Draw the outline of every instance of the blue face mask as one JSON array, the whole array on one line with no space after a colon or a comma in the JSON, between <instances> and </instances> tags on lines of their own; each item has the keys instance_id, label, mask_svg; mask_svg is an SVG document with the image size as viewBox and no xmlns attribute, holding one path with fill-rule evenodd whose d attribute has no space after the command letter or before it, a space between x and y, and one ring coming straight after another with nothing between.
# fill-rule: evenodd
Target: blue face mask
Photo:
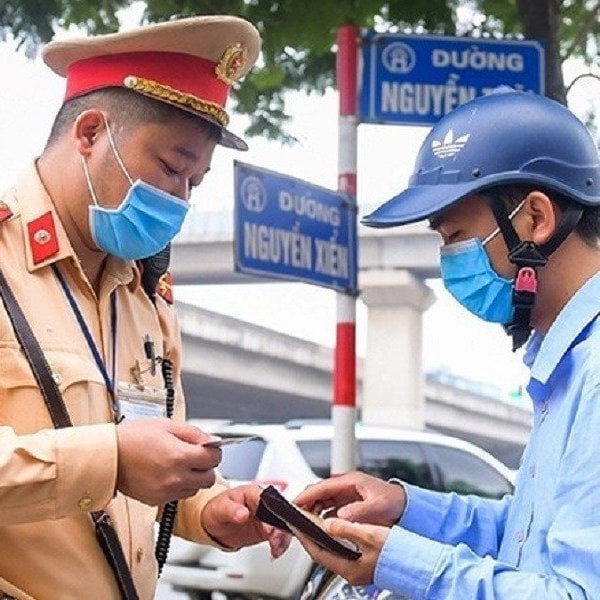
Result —
<instances>
[{"instance_id":1,"label":"blue face mask","mask_svg":"<svg viewBox=\"0 0 600 600\"><path fill-rule=\"evenodd\" d=\"M499 229L495 229L483 242L478 238L468 240L444 246L440 250L442 279L446 288L457 301L468 310L485 321L506 324L512 320L513 313L512 296L513 280L509 280L498 275L491 266L485 245L499 233ZM508 217L512 219L524 204L523 200Z\"/></svg>"},{"instance_id":2,"label":"blue face mask","mask_svg":"<svg viewBox=\"0 0 600 600\"><path fill-rule=\"evenodd\" d=\"M190 205L183 200L141 180L133 182L117 150L107 122L107 134L112 151L130 186L124 199L117 209L107 209L99 205L85 158L82 159L88 188L94 204L89 207L89 226L94 241L99 248L110 254L126 260L137 260L151 256L162 251L180 230Z\"/></svg>"}]
</instances>

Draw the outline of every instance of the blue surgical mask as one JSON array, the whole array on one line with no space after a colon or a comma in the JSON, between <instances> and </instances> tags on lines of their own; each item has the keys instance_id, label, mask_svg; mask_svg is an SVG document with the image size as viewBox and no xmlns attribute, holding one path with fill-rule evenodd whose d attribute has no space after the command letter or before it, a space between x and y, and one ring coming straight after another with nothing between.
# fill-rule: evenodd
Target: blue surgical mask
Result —
<instances>
[{"instance_id":1,"label":"blue surgical mask","mask_svg":"<svg viewBox=\"0 0 600 600\"><path fill-rule=\"evenodd\" d=\"M476 238L444 246L440 249L442 278L446 288L455 299L468 310L485 321L506 324L512 320L513 312L512 295L513 281L502 277L495 272L491 265L485 246L500 232L498 228L483 240ZM508 217L512 219L524 204L523 200Z\"/></svg>"},{"instance_id":2,"label":"blue surgical mask","mask_svg":"<svg viewBox=\"0 0 600 600\"><path fill-rule=\"evenodd\" d=\"M94 204L89 207L89 224L92 237L99 248L110 254L126 260L137 260L151 256L162 251L180 230L190 205L183 200L141 180L133 181L123 162L114 142L108 123L106 123L108 139L113 153L130 186L121 204L115 209L108 209L99 205L89 172L87 161L82 157L84 171L89 191Z\"/></svg>"}]
</instances>

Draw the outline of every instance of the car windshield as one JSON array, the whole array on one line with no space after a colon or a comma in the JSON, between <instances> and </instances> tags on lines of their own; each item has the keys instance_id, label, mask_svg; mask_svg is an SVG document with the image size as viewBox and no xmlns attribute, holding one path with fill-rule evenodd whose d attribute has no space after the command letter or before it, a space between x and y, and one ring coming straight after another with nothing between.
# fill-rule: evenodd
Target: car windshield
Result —
<instances>
[{"instance_id":1,"label":"car windshield","mask_svg":"<svg viewBox=\"0 0 600 600\"><path fill-rule=\"evenodd\" d=\"M482 496L499 498L512 491L512 486L506 478L481 458L467 451L439 444L392 440L372 440L358 440L355 461L358 469L384 480L394 477L420 487L442 491L453 491L463 494L473 493ZM330 440L300 440L297 444L304 458L317 477L326 478L330 476Z\"/></svg>"},{"instance_id":2,"label":"car windshield","mask_svg":"<svg viewBox=\"0 0 600 600\"><path fill-rule=\"evenodd\" d=\"M399 478L408 483L430 488L432 487L432 475L422 450L418 443L392 440L359 440L358 445L358 453L355 461L359 469L363 471L383 479L394 477ZM305 440L296 442L305 459L315 474L319 477L325 478L330 476L330 450L331 446L329 440Z\"/></svg>"}]
</instances>

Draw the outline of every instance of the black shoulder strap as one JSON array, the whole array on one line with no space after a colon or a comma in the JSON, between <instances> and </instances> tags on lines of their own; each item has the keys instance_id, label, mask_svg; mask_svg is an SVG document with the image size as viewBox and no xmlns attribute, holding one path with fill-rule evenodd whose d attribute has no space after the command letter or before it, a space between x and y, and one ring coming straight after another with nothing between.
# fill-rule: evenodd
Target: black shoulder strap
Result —
<instances>
[{"instance_id":1,"label":"black shoulder strap","mask_svg":"<svg viewBox=\"0 0 600 600\"><path fill-rule=\"evenodd\" d=\"M0 268L0 294L5 306L16 336L23 350L43 396L55 428L71 427L72 423L60 391L53 377L42 350L3 273ZM124 600L138 600L136 589L118 537L108 514L103 511L94 511L90 513L95 526L97 539L114 574Z\"/></svg>"}]
</instances>

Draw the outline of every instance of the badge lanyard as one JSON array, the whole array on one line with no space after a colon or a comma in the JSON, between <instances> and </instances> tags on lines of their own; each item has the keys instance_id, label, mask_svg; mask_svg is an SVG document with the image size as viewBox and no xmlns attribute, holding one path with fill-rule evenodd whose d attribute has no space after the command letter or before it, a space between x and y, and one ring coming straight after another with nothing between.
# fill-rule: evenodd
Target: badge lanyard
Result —
<instances>
[{"instance_id":1,"label":"badge lanyard","mask_svg":"<svg viewBox=\"0 0 600 600\"><path fill-rule=\"evenodd\" d=\"M89 328L81 312L73 295L62 274L55 264L51 264L53 270L59 282L73 312L77 320L84 337L104 380L106 387L109 392L111 397L114 414L118 419L119 413L119 408L115 392L116 370L116 354L117 310L116 295L114 291L110 295L111 315L112 345L112 378L108 373L104 362Z\"/></svg>"}]
</instances>

